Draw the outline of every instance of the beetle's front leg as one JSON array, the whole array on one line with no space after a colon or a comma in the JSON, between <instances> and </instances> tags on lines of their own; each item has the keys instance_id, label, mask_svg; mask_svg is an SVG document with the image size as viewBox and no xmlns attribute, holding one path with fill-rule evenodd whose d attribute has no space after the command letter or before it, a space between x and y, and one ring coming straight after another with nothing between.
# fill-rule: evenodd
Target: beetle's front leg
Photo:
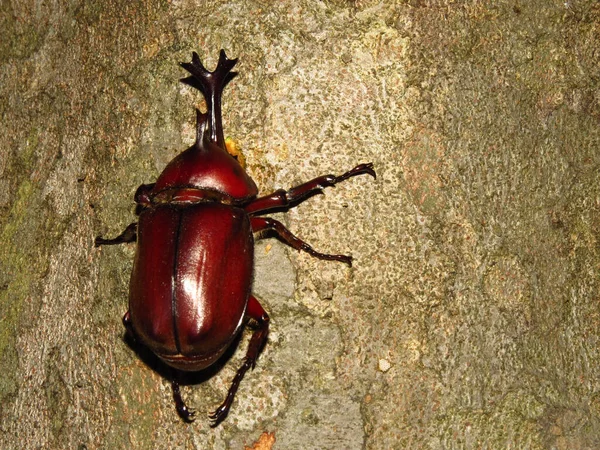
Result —
<instances>
[{"instance_id":1,"label":"beetle's front leg","mask_svg":"<svg viewBox=\"0 0 600 450\"><path fill-rule=\"evenodd\" d=\"M277 209L287 209L307 199L314 194L319 193L326 187L330 187L352 177L364 174L368 174L376 178L376 174L371 163L365 163L357 166L340 176L330 175L321 176L286 191L282 189L278 190L271 194L263 197L258 198L245 207L246 212L250 214L261 214L270 210Z\"/></svg>"},{"instance_id":2,"label":"beetle's front leg","mask_svg":"<svg viewBox=\"0 0 600 450\"><path fill-rule=\"evenodd\" d=\"M333 260L342 262L352 266L352 257L348 255L329 254L322 253L315 250L308 244L293 234L280 222L272 218L252 217L251 220L251 225L254 232L258 232L266 230L273 230L277 235L280 238L294 249L304 251L315 257L324 260Z\"/></svg>"},{"instance_id":3,"label":"beetle's front leg","mask_svg":"<svg viewBox=\"0 0 600 450\"><path fill-rule=\"evenodd\" d=\"M246 315L257 323L257 327L251 338L247 352L243 365L239 368L233 380L225 400L209 417L212 421L211 426L215 427L226 418L239 386L246 372L251 368L253 369L260 352L267 340L269 325L269 317L258 301L254 296L250 295L247 306Z\"/></svg>"},{"instance_id":4,"label":"beetle's front leg","mask_svg":"<svg viewBox=\"0 0 600 450\"><path fill-rule=\"evenodd\" d=\"M101 236L96 237L94 243L95 247L98 247L102 245L114 245L124 243L128 243L136 241L137 237L137 222L136 222L129 225L120 235L115 238L111 239L106 239L99 237Z\"/></svg>"}]
</instances>

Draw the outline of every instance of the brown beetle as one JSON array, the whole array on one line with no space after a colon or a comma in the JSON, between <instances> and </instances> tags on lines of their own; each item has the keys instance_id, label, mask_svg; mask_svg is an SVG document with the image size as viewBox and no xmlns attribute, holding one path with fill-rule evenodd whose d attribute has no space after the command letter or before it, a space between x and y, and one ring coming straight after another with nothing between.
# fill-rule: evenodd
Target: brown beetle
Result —
<instances>
[{"instance_id":1,"label":"brown beetle","mask_svg":"<svg viewBox=\"0 0 600 450\"><path fill-rule=\"evenodd\" d=\"M197 134L195 143L169 163L155 183L140 186L134 196L138 207L139 220L114 239L95 238L95 246L108 245L137 241L137 250L130 284L129 309L122 320L131 337L148 348L169 366L181 371L201 371L218 360L236 337L249 318L257 323L243 365L238 369L225 400L210 416L214 427L227 416L237 390L247 370L253 367L267 338L269 317L251 291L253 268L254 233L270 231L294 249L305 251L319 259L341 261L351 266L351 256L320 253L294 235L280 221L260 216L274 210L288 210L327 187L361 174L376 176L372 164L361 164L340 176L325 175L288 190L279 190L257 199L258 189L236 159L226 151L221 118L221 97L224 87L237 73L231 71L238 59L229 60L222 49L217 66L213 72L207 71L194 51L192 62L180 64L192 75L180 80L198 89L205 95L208 113L197 112ZM192 421L195 413L187 407L181 397L177 377L171 381L178 414L187 421Z\"/></svg>"}]
</instances>

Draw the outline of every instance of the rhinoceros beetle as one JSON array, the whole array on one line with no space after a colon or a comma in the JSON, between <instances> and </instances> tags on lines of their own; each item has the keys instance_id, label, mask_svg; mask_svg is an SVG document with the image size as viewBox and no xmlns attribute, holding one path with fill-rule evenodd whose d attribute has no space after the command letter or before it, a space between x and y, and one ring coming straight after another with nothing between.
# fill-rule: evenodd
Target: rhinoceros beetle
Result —
<instances>
[{"instance_id":1,"label":"rhinoceros beetle","mask_svg":"<svg viewBox=\"0 0 600 450\"><path fill-rule=\"evenodd\" d=\"M238 73L231 71L238 59L228 59L222 49L214 72L206 70L195 51L191 63L180 63L191 75L181 81L201 91L206 101L207 113L197 112L196 140L193 145L172 160L154 183L141 185L137 190L134 197L139 218L114 239L95 238L95 246L125 243L138 241L130 283L129 308L122 319L127 333L134 341L146 346L173 370L172 389L177 411L184 420L190 422L194 420L195 411L187 407L180 394L178 375L183 371L199 371L215 363L232 343L247 321L253 321L255 326L243 365L238 369L224 402L209 416L214 427L226 418L239 385L247 371L253 367L267 339L269 316L251 292L253 272L254 233L269 232L296 250L302 250L317 258L338 261L351 265L351 256L320 253L292 233L278 220L261 216L268 212L288 210L328 187L355 176L363 174L376 175L371 163L359 165L339 176L329 175L321 176L288 190L279 189L269 195L257 197L258 187L234 157L227 152L222 127L221 98L224 87Z\"/></svg>"}]
</instances>

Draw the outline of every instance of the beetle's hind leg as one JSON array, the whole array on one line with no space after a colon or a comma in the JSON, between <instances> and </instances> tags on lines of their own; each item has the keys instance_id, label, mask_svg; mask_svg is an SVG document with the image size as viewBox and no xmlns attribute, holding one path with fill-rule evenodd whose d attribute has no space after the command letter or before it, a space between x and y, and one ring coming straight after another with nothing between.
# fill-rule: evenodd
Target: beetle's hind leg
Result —
<instances>
[{"instance_id":1,"label":"beetle's hind leg","mask_svg":"<svg viewBox=\"0 0 600 450\"><path fill-rule=\"evenodd\" d=\"M173 395L173 398L175 402L176 409L181 418L188 423L194 422L195 418L196 411L190 408L188 408L181 396L180 389L179 381L177 379L177 375L174 374L171 383Z\"/></svg>"},{"instance_id":2,"label":"beetle's hind leg","mask_svg":"<svg viewBox=\"0 0 600 450\"><path fill-rule=\"evenodd\" d=\"M258 301L254 296L250 295L246 312L246 316L252 319L257 323L256 328L252 335L244 362L237 372L233 380L225 400L209 417L212 422L210 426L215 427L227 417L229 411L240 383L248 370L254 367L257 359L267 339L269 326L269 317Z\"/></svg>"},{"instance_id":3,"label":"beetle's hind leg","mask_svg":"<svg viewBox=\"0 0 600 450\"><path fill-rule=\"evenodd\" d=\"M103 245L113 245L132 242L136 241L137 237L137 222L134 222L127 227L120 235L115 238L111 239L104 239L99 236L95 238L94 245L96 247Z\"/></svg>"},{"instance_id":4,"label":"beetle's hind leg","mask_svg":"<svg viewBox=\"0 0 600 450\"><path fill-rule=\"evenodd\" d=\"M325 187L331 187L343 181L355 176L366 174L376 178L376 174L371 163L365 163L359 165L339 176L331 175L327 175L321 176L300 185L287 190L280 189L271 194L256 199L244 208L250 215L260 215L270 210L279 209L288 209L300 203L314 195L322 192Z\"/></svg>"},{"instance_id":5,"label":"beetle's hind leg","mask_svg":"<svg viewBox=\"0 0 600 450\"><path fill-rule=\"evenodd\" d=\"M180 374L175 369L171 369L172 373L171 378L171 384L174 402L175 402L176 409L179 415L185 422L189 423L194 422L196 411L188 407L182 398L180 390L179 378ZM129 339L131 339L134 344L138 341L131 321L130 311L127 311L122 319L123 324L126 330L126 333Z\"/></svg>"},{"instance_id":6,"label":"beetle's hind leg","mask_svg":"<svg viewBox=\"0 0 600 450\"><path fill-rule=\"evenodd\" d=\"M251 222L252 228L254 232L258 232L268 230L274 231L279 238L296 250L304 251L317 258L324 260L330 260L339 261L344 263L351 267L352 265L352 257L348 255L332 254L327 254L316 251L308 244L293 234L280 222L272 218L252 217Z\"/></svg>"}]
</instances>

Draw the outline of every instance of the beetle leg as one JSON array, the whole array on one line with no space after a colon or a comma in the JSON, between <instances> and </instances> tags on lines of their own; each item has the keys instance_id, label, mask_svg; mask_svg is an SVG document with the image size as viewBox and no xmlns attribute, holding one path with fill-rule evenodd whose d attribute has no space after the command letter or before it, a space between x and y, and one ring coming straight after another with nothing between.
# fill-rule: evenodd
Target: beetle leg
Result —
<instances>
[{"instance_id":1,"label":"beetle leg","mask_svg":"<svg viewBox=\"0 0 600 450\"><path fill-rule=\"evenodd\" d=\"M138 187L134 196L134 201L139 205L147 207L151 205L150 194L156 183L152 183L150 184L143 184Z\"/></svg>"},{"instance_id":2,"label":"beetle leg","mask_svg":"<svg viewBox=\"0 0 600 450\"><path fill-rule=\"evenodd\" d=\"M183 420L189 423L194 422L196 411L187 407L181 396L179 383L177 379L177 373L174 369L171 382L172 390L177 412ZM129 311L127 311L122 319L123 324L126 329L127 334L135 343L136 337L133 328Z\"/></svg>"},{"instance_id":3,"label":"beetle leg","mask_svg":"<svg viewBox=\"0 0 600 450\"><path fill-rule=\"evenodd\" d=\"M186 422L190 423L194 421L195 417L196 411L192 409L187 407L181 396L179 383L176 379L176 376L174 376L171 383L174 402L175 400L176 409L181 418Z\"/></svg>"},{"instance_id":4,"label":"beetle leg","mask_svg":"<svg viewBox=\"0 0 600 450\"><path fill-rule=\"evenodd\" d=\"M339 176L329 175L321 176L286 191L282 189L278 190L271 194L258 198L245 207L246 212L250 214L261 214L269 210L276 209L288 209L293 206L298 204L315 194L321 193L324 188L333 186L340 182L352 177L364 174L369 174L375 178L376 176L372 163L365 163L357 166L345 173Z\"/></svg>"},{"instance_id":5,"label":"beetle leg","mask_svg":"<svg viewBox=\"0 0 600 450\"><path fill-rule=\"evenodd\" d=\"M98 247L102 245L114 245L123 243L127 243L136 241L137 237L137 222L129 225L120 235L115 238L111 239L106 239L99 237L101 236L96 237L94 243L95 247Z\"/></svg>"},{"instance_id":6,"label":"beetle leg","mask_svg":"<svg viewBox=\"0 0 600 450\"><path fill-rule=\"evenodd\" d=\"M280 222L271 218L254 217L250 218L253 231L256 232L267 230L273 230L279 238L294 249L304 251L315 257L324 260L333 260L342 262L352 266L352 257L348 255L327 254L316 251L310 245L294 235Z\"/></svg>"},{"instance_id":7,"label":"beetle leg","mask_svg":"<svg viewBox=\"0 0 600 450\"><path fill-rule=\"evenodd\" d=\"M254 296L250 295L246 312L246 316L257 322L257 327L252 335L244 362L237 372L233 380L225 401L212 413L208 416L212 420L211 427L215 427L226 418L240 383L248 370L255 367L256 361L267 339L269 324L269 317L258 301Z\"/></svg>"}]
</instances>

